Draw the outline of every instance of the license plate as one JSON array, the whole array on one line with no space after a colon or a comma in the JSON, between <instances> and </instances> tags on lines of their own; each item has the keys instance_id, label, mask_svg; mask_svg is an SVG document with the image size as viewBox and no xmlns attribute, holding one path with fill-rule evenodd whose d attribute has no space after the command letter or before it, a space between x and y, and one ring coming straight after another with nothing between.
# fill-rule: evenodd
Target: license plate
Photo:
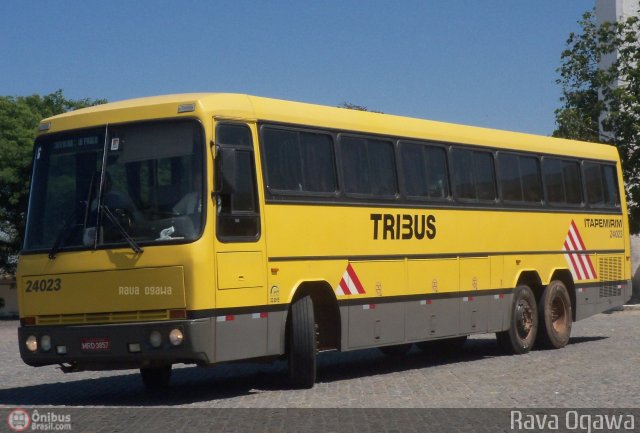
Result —
<instances>
[{"instance_id":1,"label":"license plate","mask_svg":"<svg viewBox=\"0 0 640 433\"><path fill-rule=\"evenodd\" d=\"M97 351L106 351L110 350L110 339L106 337L101 338L85 338L81 339L81 351L88 351L92 352Z\"/></svg>"}]
</instances>

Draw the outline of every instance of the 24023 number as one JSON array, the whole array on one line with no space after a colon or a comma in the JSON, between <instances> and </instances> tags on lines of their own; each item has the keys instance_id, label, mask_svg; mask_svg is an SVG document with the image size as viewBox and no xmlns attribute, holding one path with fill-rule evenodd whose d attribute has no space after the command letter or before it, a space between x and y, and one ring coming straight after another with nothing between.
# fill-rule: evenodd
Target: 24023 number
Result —
<instances>
[{"instance_id":1,"label":"24023 number","mask_svg":"<svg viewBox=\"0 0 640 433\"><path fill-rule=\"evenodd\" d=\"M50 279L30 280L26 280L26 293L39 292L43 292L60 291L62 287L61 279L57 278L58 279Z\"/></svg>"}]
</instances>

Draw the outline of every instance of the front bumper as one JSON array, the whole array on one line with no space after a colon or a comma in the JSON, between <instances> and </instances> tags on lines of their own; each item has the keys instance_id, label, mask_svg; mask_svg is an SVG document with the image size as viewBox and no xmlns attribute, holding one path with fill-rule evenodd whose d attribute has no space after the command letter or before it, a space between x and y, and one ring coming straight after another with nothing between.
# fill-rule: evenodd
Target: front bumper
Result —
<instances>
[{"instance_id":1,"label":"front bumper","mask_svg":"<svg viewBox=\"0 0 640 433\"><path fill-rule=\"evenodd\" d=\"M125 368L135 368L176 363L195 363L203 365L213 363L214 337L213 323L208 319L194 319L156 322L65 326L23 326L18 329L19 344L21 357L26 364L32 366L40 366L56 364L64 364L67 370L101 370ZM108 349L93 349L83 348L82 343L91 340L107 341L109 342ZM180 329L185 337L179 346L173 346L169 340L169 333L174 329ZM162 337L162 343L157 349L150 344L150 334L154 331L159 331ZM25 343L30 335L36 336L38 343L38 350L34 352L28 350ZM47 334L51 340L51 349L45 352L41 347L41 337ZM131 352L129 347L133 345L139 344L140 352ZM58 347L63 345L66 353L60 355Z\"/></svg>"}]
</instances>

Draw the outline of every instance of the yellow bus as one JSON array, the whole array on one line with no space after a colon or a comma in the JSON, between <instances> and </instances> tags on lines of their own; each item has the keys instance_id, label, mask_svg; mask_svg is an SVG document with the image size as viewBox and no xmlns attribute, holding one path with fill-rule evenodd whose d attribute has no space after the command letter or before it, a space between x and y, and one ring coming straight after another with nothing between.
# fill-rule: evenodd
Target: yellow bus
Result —
<instances>
[{"instance_id":1,"label":"yellow bus","mask_svg":"<svg viewBox=\"0 0 640 433\"><path fill-rule=\"evenodd\" d=\"M378 347L386 354L403 355L414 343L427 352L460 348L470 334L495 332L500 346L509 353L525 353L535 346L561 348L569 341L572 322L623 304L631 295L628 225L620 162L616 149L610 146L234 94L183 94L122 101L79 110L42 120L34 147L32 180L24 245L18 267L20 315L19 342L22 360L32 366L59 364L64 372L138 367L147 389L167 386L173 363L207 365L240 360L287 358L292 386L309 388L315 383L317 352Z\"/></svg>"}]
</instances>

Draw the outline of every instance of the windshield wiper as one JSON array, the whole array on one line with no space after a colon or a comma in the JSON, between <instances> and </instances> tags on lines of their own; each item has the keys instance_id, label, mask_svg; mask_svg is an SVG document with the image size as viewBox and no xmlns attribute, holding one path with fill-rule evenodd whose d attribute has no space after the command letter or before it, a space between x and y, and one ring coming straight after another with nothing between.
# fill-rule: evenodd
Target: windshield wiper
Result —
<instances>
[{"instance_id":1,"label":"windshield wiper","mask_svg":"<svg viewBox=\"0 0 640 433\"><path fill-rule=\"evenodd\" d=\"M114 225L118 230L134 252L138 254L142 253L144 251L135 241L129 234L126 230L119 222L117 218L113 213L108 206L103 204L101 206L101 210Z\"/></svg>"},{"instance_id":2,"label":"windshield wiper","mask_svg":"<svg viewBox=\"0 0 640 433\"><path fill-rule=\"evenodd\" d=\"M68 238L70 234L70 230L75 220L76 212L74 208L67 216L64 221L64 225L60 229L53 245L49 251L48 258L52 260L55 259L57 253L61 247L64 241Z\"/></svg>"}]
</instances>

